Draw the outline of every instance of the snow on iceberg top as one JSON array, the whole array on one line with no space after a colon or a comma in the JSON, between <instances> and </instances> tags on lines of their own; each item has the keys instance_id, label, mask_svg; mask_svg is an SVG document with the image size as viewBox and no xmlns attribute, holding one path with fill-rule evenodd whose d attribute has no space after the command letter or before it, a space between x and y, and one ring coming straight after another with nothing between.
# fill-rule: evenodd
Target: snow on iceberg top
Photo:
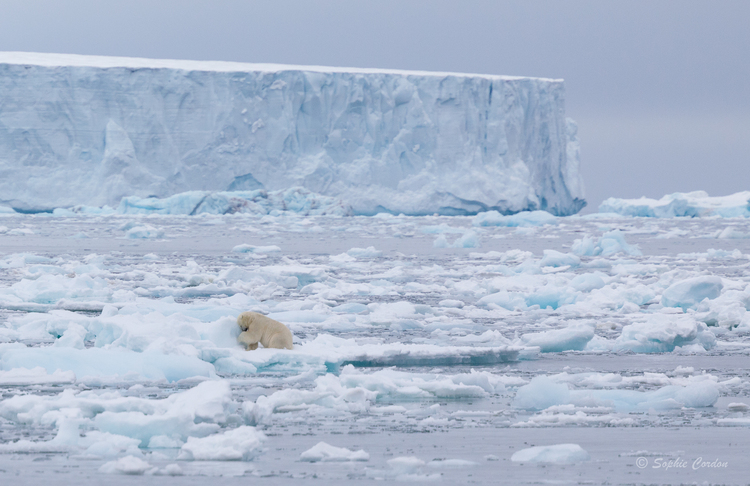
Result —
<instances>
[{"instance_id":1,"label":"snow on iceberg top","mask_svg":"<svg viewBox=\"0 0 750 486\"><path fill-rule=\"evenodd\" d=\"M599 213L615 213L627 216L667 218L674 217L707 217L711 216L726 217L750 217L750 191L745 191L725 196L711 197L704 191L696 191L687 193L676 193L664 196L659 200L643 197L636 199L607 198L599 207Z\"/></svg>"},{"instance_id":2,"label":"snow on iceberg top","mask_svg":"<svg viewBox=\"0 0 750 486\"><path fill-rule=\"evenodd\" d=\"M298 71L330 73L377 74L392 74L404 76L431 76L442 77L451 76L507 80L536 79L551 82L564 82L560 79L467 73L429 71L321 66L313 65L293 65L270 63L249 63L226 61L208 61L160 59L47 53L7 51L0 51L0 64L31 65L49 67L61 67L65 66L78 67L113 68L120 67L142 69L173 69L189 71L224 72L267 72Z\"/></svg>"}]
</instances>

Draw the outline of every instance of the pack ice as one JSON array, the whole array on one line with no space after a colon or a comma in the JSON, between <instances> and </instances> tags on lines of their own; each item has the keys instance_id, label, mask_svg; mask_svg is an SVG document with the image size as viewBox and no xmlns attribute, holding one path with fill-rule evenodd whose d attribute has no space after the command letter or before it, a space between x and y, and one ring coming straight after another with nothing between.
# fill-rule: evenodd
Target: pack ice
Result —
<instances>
[{"instance_id":1,"label":"pack ice","mask_svg":"<svg viewBox=\"0 0 750 486\"><path fill-rule=\"evenodd\" d=\"M695 458L731 435L719 457L739 465L747 448L741 428L750 425L747 362L750 338L750 238L721 238L728 230L748 234L748 218L642 218L608 214L562 217L531 211L508 215L490 211L474 216L340 216L322 200L301 192L256 192L268 213L207 211L187 216L197 202L220 209L219 192L204 191L172 198L124 198L126 211L108 214L0 214L0 480L1 484L39 484L42 473L54 483L66 469L65 482L102 483L104 474L318 478L329 484L367 480L442 480L443 484L462 484L470 474L480 484L495 484L499 464L510 484L591 475L593 484L608 484L634 470L636 457L656 458L684 448ZM245 349L237 343L236 315L250 309L285 323L294 335L294 349ZM305 215L297 210L274 213L277 203L316 201L333 213ZM738 467L730 484L743 482L746 472ZM691 483L700 476L679 476Z\"/></svg>"},{"instance_id":2,"label":"pack ice","mask_svg":"<svg viewBox=\"0 0 750 486\"><path fill-rule=\"evenodd\" d=\"M0 54L0 159L2 203L20 210L33 211L80 205L116 207L125 196L164 198L189 191L279 191L295 187L342 200L358 214L385 212L412 214L470 214L493 209L505 214L526 210L545 210L557 215L574 214L585 205L578 167L578 142L575 123L565 118L563 81L557 80L483 75L215 62L176 61L8 52Z\"/></svg>"}]
</instances>

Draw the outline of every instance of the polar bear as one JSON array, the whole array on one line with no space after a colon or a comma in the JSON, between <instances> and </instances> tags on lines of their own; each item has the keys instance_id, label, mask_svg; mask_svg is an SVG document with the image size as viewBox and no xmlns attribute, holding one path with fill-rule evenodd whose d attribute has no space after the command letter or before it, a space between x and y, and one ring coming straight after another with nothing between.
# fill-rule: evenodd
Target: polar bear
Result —
<instances>
[{"instance_id":1,"label":"polar bear","mask_svg":"<svg viewBox=\"0 0 750 486\"><path fill-rule=\"evenodd\" d=\"M264 348L293 349L292 338L292 333L284 324L259 313L253 312L242 312L237 319L237 324L242 330L237 339L240 343L244 344L247 350L256 350L260 341Z\"/></svg>"}]
</instances>

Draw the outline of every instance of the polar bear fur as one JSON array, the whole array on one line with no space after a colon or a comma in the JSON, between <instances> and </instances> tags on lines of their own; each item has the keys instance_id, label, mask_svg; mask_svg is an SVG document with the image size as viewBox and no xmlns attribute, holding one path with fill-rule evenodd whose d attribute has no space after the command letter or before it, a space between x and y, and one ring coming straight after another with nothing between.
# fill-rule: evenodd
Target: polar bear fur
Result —
<instances>
[{"instance_id":1,"label":"polar bear fur","mask_svg":"<svg viewBox=\"0 0 750 486\"><path fill-rule=\"evenodd\" d=\"M284 324L259 313L253 312L244 312L237 317L237 324L242 330L237 339L240 343L244 344L247 350L256 350L259 342L265 348L288 349L293 349L292 339L292 333Z\"/></svg>"}]
</instances>

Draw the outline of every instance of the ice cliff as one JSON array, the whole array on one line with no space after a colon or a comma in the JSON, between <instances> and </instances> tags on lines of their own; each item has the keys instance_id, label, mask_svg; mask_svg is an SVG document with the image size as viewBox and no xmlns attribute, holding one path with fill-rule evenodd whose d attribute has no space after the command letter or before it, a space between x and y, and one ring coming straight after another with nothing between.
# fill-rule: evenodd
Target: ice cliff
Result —
<instances>
[{"instance_id":1,"label":"ice cliff","mask_svg":"<svg viewBox=\"0 0 750 486\"><path fill-rule=\"evenodd\" d=\"M28 211L78 205L117 206L124 196L164 198L185 191L275 191L297 186L322 195L341 199L361 215L385 211L410 214L469 214L492 209L506 214L539 208L560 216L575 213L585 205L578 167L578 143L575 124L565 118L563 81L559 80L464 74L186 61L174 61L8 52L0 54L0 203Z\"/></svg>"}]
</instances>

